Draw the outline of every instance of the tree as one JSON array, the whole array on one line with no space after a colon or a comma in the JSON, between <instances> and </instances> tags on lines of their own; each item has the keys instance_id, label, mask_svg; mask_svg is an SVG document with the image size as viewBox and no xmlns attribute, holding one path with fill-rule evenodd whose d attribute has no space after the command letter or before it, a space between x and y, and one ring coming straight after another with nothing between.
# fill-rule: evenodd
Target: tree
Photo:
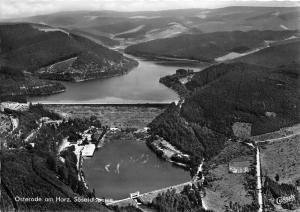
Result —
<instances>
[{"instance_id":1,"label":"tree","mask_svg":"<svg viewBox=\"0 0 300 212\"><path fill-rule=\"evenodd\" d=\"M46 158L46 163L49 169L53 171L56 171L56 160L55 156L51 155L48 155L47 160Z\"/></svg>"},{"instance_id":2,"label":"tree","mask_svg":"<svg viewBox=\"0 0 300 212\"><path fill-rule=\"evenodd\" d=\"M300 178L296 180L296 186L300 186Z\"/></svg>"}]
</instances>

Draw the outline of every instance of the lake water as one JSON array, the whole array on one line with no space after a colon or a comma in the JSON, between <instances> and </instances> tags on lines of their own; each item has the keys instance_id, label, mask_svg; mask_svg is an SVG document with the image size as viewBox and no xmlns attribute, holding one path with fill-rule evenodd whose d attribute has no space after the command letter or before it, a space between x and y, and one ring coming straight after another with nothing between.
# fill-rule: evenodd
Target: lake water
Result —
<instances>
[{"instance_id":1,"label":"lake water","mask_svg":"<svg viewBox=\"0 0 300 212\"><path fill-rule=\"evenodd\" d=\"M95 152L95 156L89 159L85 159L83 167L87 182L91 190L94 188L96 192L96 196L100 198L104 197L107 198L120 199L129 197L129 193L138 191L142 192L146 192L186 182L190 180L190 174L186 171L158 158L143 142L139 142L133 138L124 140L117 139L113 139L102 148ZM139 62L139 66L130 71L128 74L116 77L75 83L71 82L63 82L66 88L66 92L50 96L29 98L33 102L62 104L67 103L113 104L136 103L167 103L179 100L178 96L174 91L159 83L160 78L167 75L174 74L178 68L192 68L196 71L200 70L201 66L189 65L181 65L182 62L174 63L166 62L159 64L155 62L133 57Z\"/></svg>"},{"instance_id":2,"label":"lake water","mask_svg":"<svg viewBox=\"0 0 300 212\"><path fill-rule=\"evenodd\" d=\"M143 193L189 181L191 179L189 172L174 166L170 163L160 159L147 147L145 143L134 139L127 138L122 140L118 139L112 139L109 143L105 144L103 148L96 151L94 157L89 159L84 159L84 172L90 188L91 189L95 188L96 196L100 198L106 197L107 198L120 199L129 197L129 193L139 191Z\"/></svg>"},{"instance_id":3,"label":"lake water","mask_svg":"<svg viewBox=\"0 0 300 212\"><path fill-rule=\"evenodd\" d=\"M139 62L139 66L133 69L127 74L121 76L75 83L71 82L63 82L66 88L66 92L49 96L29 98L29 101L44 103L55 103L59 104L64 103L96 103L103 104L108 103L112 104L133 103L167 103L175 101L178 99L178 95L174 91L158 82L161 77L175 73L177 68L190 68L186 66L182 67L171 65L161 65L157 63L134 57ZM194 68L195 72L199 70L199 68Z\"/></svg>"}]
</instances>

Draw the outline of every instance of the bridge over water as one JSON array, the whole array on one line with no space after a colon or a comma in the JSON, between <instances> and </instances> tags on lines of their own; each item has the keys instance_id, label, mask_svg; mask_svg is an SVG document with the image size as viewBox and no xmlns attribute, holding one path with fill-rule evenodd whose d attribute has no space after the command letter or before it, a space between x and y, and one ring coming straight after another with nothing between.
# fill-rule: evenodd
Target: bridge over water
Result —
<instances>
[{"instance_id":1,"label":"bridge over water","mask_svg":"<svg viewBox=\"0 0 300 212\"><path fill-rule=\"evenodd\" d=\"M131 205L137 206L138 204L138 202L140 202L144 204L151 203L153 199L159 195L161 193L167 192L169 190L175 189L178 193L182 191L185 186L194 184L195 185L198 183L202 184L203 181L201 179L199 180L192 180L184 183L171 186L148 192L142 194L138 194L136 193L130 197L124 199L112 201L106 201L106 205L116 205L120 207Z\"/></svg>"}]
</instances>

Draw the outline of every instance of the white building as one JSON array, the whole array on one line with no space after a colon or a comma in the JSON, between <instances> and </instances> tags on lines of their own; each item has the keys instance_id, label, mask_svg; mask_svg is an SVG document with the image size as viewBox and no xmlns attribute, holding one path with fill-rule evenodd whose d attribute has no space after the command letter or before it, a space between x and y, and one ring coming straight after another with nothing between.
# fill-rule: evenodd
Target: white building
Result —
<instances>
[{"instance_id":1,"label":"white building","mask_svg":"<svg viewBox=\"0 0 300 212\"><path fill-rule=\"evenodd\" d=\"M248 173L250 170L250 165L251 165L250 161L233 161L229 163L229 172L237 174L242 173Z\"/></svg>"},{"instance_id":2,"label":"white building","mask_svg":"<svg viewBox=\"0 0 300 212\"><path fill-rule=\"evenodd\" d=\"M89 145L84 145L84 148L82 150L82 156L85 157L92 157L96 148L95 144L87 144Z\"/></svg>"}]
</instances>

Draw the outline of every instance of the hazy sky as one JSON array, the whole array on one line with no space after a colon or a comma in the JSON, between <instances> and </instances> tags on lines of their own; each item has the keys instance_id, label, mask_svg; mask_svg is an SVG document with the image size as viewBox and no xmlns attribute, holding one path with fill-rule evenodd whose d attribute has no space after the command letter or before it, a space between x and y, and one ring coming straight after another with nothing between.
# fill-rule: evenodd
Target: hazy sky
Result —
<instances>
[{"instance_id":1,"label":"hazy sky","mask_svg":"<svg viewBox=\"0 0 300 212\"><path fill-rule=\"evenodd\" d=\"M127 11L150 10L178 9L185 8L211 8L235 5L267 6L285 6L300 5L300 1L295 0L289 1L282 1L278 0L276 1L260 0L256 1L234 0L236 1L228 0L0 0L0 19L7 18L21 17L62 11L79 10L108 10Z\"/></svg>"}]
</instances>

